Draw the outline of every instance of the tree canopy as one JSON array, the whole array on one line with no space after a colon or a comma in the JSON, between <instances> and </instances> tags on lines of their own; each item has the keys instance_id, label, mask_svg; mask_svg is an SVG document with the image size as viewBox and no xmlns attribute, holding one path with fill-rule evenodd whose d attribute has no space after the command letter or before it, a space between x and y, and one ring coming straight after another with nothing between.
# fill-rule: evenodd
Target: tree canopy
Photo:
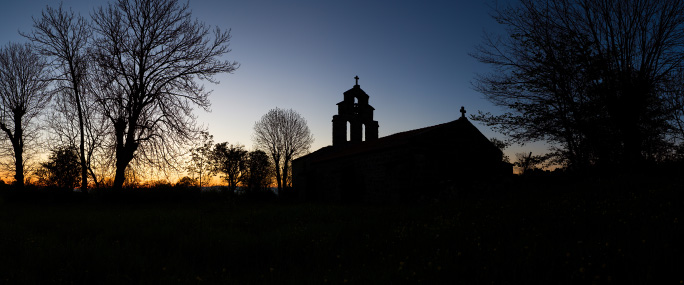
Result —
<instances>
[{"instance_id":1,"label":"tree canopy","mask_svg":"<svg viewBox=\"0 0 684 285\"><path fill-rule=\"evenodd\" d=\"M25 154L26 142L37 135L36 122L36 117L40 115L50 100L52 94L49 89L49 75L45 62L33 49L29 44L23 44L10 43L0 49L0 129L10 142L10 148L8 152L12 154L15 183L20 188L24 186Z\"/></svg>"},{"instance_id":2,"label":"tree canopy","mask_svg":"<svg viewBox=\"0 0 684 285\"><path fill-rule=\"evenodd\" d=\"M59 188L70 190L78 186L80 179L79 175L81 171L77 149L72 146L70 147L60 147L53 150L47 162L41 163L41 167L45 170L46 177L43 178L48 185L55 186Z\"/></svg>"},{"instance_id":3,"label":"tree canopy","mask_svg":"<svg viewBox=\"0 0 684 285\"><path fill-rule=\"evenodd\" d=\"M113 4L97 9L92 16L95 37L93 49L97 82L96 95L102 111L113 126L113 135L115 143L115 168L114 189L120 189L125 181L125 171L134 157L152 165L164 165L180 155L179 147L184 146L198 131L192 114L193 106L208 110L210 105L209 94L197 80L202 80L217 83L213 76L222 73L231 73L239 67L237 63L221 59L229 50L230 33L216 28L212 34L208 26L192 18L188 3L182 4L177 0L118 0Z\"/></svg>"},{"instance_id":4,"label":"tree canopy","mask_svg":"<svg viewBox=\"0 0 684 285\"><path fill-rule=\"evenodd\" d=\"M94 134L90 120L94 120L94 113L86 111L86 86L85 81L87 76L88 60L87 48L92 34L88 22L85 18L76 15L71 11L63 10L61 5L56 9L47 6L40 18L34 18L33 32L23 35L32 41L37 47L40 54L49 58L54 70L52 80L57 82L57 88L64 97L56 107L61 109L58 114L71 115L69 111L75 108L78 127L80 168L81 172L81 190L87 194L88 185L87 178L89 169L96 183L98 182L91 165L92 152L98 144L97 139L92 136L89 137L88 155L86 155L86 127L90 127L87 133ZM67 129L69 124L73 122L73 118L67 118L61 122L67 124L53 124L54 128L61 130ZM75 143L71 141L67 144Z\"/></svg>"},{"instance_id":5,"label":"tree canopy","mask_svg":"<svg viewBox=\"0 0 684 285\"><path fill-rule=\"evenodd\" d=\"M244 149L244 146L239 144L235 145L224 142L215 145L211 155L215 171L219 173L224 173L223 178L228 184L229 190L234 193L239 183L244 183L245 181L247 169L247 156L248 152Z\"/></svg>"},{"instance_id":6,"label":"tree canopy","mask_svg":"<svg viewBox=\"0 0 684 285\"><path fill-rule=\"evenodd\" d=\"M264 115L254 124L254 141L257 148L262 149L271 156L274 166L274 173L276 178L279 191L288 186L288 174L290 170L289 166L292 160L308 152L310 146L314 140L305 120L300 114L291 109L286 110L275 108Z\"/></svg>"},{"instance_id":7,"label":"tree canopy","mask_svg":"<svg viewBox=\"0 0 684 285\"><path fill-rule=\"evenodd\" d=\"M247 156L247 171L245 180L247 184L247 189L250 191L258 191L267 189L270 185L273 171L268 155L263 151L259 150L254 150L256 151L249 152Z\"/></svg>"},{"instance_id":8,"label":"tree canopy","mask_svg":"<svg viewBox=\"0 0 684 285\"><path fill-rule=\"evenodd\" d=\"M478 75L473 86L491 102L508 110L499 116L486 113L475 114L472 118L482 121L519 143L543 141L555 146L552 150L556 162L579 170L598 165L611 166L629 166L645 161L658 161L671 157L673 149L673 122L677 120L676 108L667 103L672 94L670 86L681 68L684 57L684 2L673 0L617 1L583 0L521 0L519 4L494 10L494 18L506 28L507 35L500 37L488 34L472 56L494 68L491 73Z\"/></svg>"}]
</instances>

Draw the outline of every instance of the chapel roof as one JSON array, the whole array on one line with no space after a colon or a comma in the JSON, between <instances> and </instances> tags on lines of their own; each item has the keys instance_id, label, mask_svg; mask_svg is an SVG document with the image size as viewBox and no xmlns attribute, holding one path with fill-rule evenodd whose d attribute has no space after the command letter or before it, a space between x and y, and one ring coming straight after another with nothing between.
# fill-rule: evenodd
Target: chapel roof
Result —
<instances>
[{"instance_id":1,"label":"chapel roof","mask_svg":"<svg viewBox=\"0 0 684 285\"><path fill-rule=\"evenodd\" d=\"M435 133L440 132L446 132L454 134L461 140L484 144L492 144L467 118L462 117L457 120L445 123L407 131L397 133L387 136L379 138L376 140L340 146L330 146L324 147L308 155L313 157L314 161L323 161L362 154L396 147L402 147L410 144L417 138Z\"/></svg>"}]
</instances>

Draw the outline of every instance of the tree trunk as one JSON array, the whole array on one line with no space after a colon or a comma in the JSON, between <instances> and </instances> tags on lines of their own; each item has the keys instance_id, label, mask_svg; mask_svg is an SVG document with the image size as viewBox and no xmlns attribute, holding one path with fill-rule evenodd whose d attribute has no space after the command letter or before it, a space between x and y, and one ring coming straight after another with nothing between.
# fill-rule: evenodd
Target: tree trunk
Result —
<instances>
[{"instance_id":1,"label":"tree trunk","mask_svg":"<svg viewBox=\"0 0 684 285\"><path fill-rule=\"evenodd\" d=\"M282 177L282 187L285 188L287 187L287 180L289 168L289 160L290 160L287 156L284 161Z\"/></svg>"},{"instance_id":2,"label":"tree trunk","mask_svg":"<svg viewBox=\"0 0 684 285\"><path fill-rule=\"evenodd\" d=\"M90 171L90 175L92 179L92 180L95 184L95 188L100 188L100 183L99 183L93 170L90 166L88 169L89 173Z\"/></svg>"},{"instance_id":3,"label":"tree trunk","mask_svg":"<svg viewBox=\"0 0 684 285\"><path fill-rule=\"evenodd\" d=\"M118 191L122 190L125 179L125 171L128 165L133 158L133 154L137 148L137 144L134 140L133 134L133 130L129 130L128 133L125 132L126 124L125 120L120 117L115 125L116 145L116 169L113 190ZM124 136L126 141L124 145Z\"/></svg>"},{"instance_id":4,"label":"tree trunk","mask_svg":"<svg viewBox=\"0 0 684 285\"><path fill-rule=\"evenodd\" d=\"M235 193L236 189L236 183L237 185L235 174L233 173L228 173L228 178L229 188L231 193ZM229 170L229 172L232 172L232 169L228 168Z\"/></svg>"},{"instance_id":5,"label":"tree trunk","mask_svg":"<svg viewBox=\"0 0 684 285\"><path fill-rule=\"evenodd\" d=\"M15 132L14 150L15 160L15 186L19 189L23 189L24 185L23 161L23 149L20 136L16 136Z\"/></svg>"},{"instance_id":6,"label":"tree trunk","mask_svg":"<svg viewBox=\"0 0 684 285\"><path fill-rule=\"evenodd\" d=\"M74 93L78 111L79 126L80 136L80 144L79 149L80 153L81 175L81 192L87 195L88 191L88 168L85 155L85 144L84 125L84 121L82 108L80 100L80 95L78 90L78 86L75 86Z\"/></svg>"},{"instance_id":7,"label":"tree trunk","mask_svg":"<svg viewBox=\"0 0 684 285\"><path fill-rule=\"evenodd\" d=\"M23 131L21 123L24 112L16 112L14 115L14 136L11 140L13 147L15 158L15 184L18 189L23 189L24 187L23 151L24 147L23 142Z\"/></svg>"},{"instance_id":8,"label":"tree trunk","mask_svg":"<svg viewBox=\"0 0 684 285\"><path fill-rule=\"evenodd\" d=\"M274 159L275 169L276 178L277 184L278 194L280 195L282 189L281 178L281 173L280 165L279 161Z\"/></svg>"},{"instance_id":9,"label":"tree trunk","mask_svg":"<svg viewBox=\"0 0 684 285\"><path fill-rule=\"evenodd\" d=\"M115 178L114 180L113 189L114 191L118 191L122 190L123 186L123 184L125 181L125 167L126 166L122 167L121 166L118 160L117 159L116 168Z\"/></svg>"},{"instance_id":10,"label":"tree trunk","mask_svg":"<svg viewBox=\"0 0 684 285\"><path fill-rule=\"evenodd\" d=\"M121 152L119 152L117 147L116 160L116 170L113 188L116 192L122 190L125 179L125 171L128 165L132 159L134 151L130 150L131 149L127 147L123 148Z\"/></svg>"},{"instance_id":11,"label":"tree trunk","mask_svg":"<svg viewBox=\"0 0 684 285\"><path fill-rule=\"evenodd\" d=\"M201 190L202 185L203 187L202 179L203 175L203 171L201 167L202 167L200 163L200 170L198 174L199 178L198 176L198 186Z\"/></svg>"}]
</instances>

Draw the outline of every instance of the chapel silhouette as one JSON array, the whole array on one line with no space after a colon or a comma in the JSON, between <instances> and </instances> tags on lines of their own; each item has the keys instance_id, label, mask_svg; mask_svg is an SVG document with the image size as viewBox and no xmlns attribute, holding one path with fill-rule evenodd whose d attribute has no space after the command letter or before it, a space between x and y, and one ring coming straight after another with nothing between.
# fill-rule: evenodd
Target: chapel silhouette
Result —
<instances>
[{"instance_id":1,"label":"chapel silhouette","mask_svg":"<svg viewBox=\"0 0 684 285\"><path fill-rule=\"evenodd\" d=\"M293 186L302 198L309 200L348 201L385 201L412 200L440 195L445 192L451 192L472 189L472 185L479 185L501 181L512 174L512 165L502 161L502 152L473 125L465 116L466 111L464 107L460 108L460 118L450 122L395 134L379 138L379 123L373 119L375 109L369 104L369 95L359 87L357 75L355 86L343 93L344 100L338 103L338 114L333 115L332 126L333 144L294 160L292 166Z\"/></svg>"}]
</instances>

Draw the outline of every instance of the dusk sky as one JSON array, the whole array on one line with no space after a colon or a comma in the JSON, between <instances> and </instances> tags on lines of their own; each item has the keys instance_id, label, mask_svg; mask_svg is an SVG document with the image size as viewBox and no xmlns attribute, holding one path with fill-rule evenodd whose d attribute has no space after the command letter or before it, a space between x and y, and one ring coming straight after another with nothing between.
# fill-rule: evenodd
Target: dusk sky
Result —
<instances>
[{"instance_id":1,"label":"dusk sky","mask_svg":"<svg viewBox=\"0 0 684 285\"><path fill-rule=\"evenodd\" d=\"M305 117L315 138L311 151L332 144L332 116L337 113L336 103L343 100L343 92L353 87L355 75L360 77L359 84L370 97L370 103L375 109L375 118L380 124L380 137L404 131L452 121L460 117L459 109L463 105L470 115L479 110L497 113L504 111L484 99L471 85L476 73L489 71L488 67L475 61L469 54L480 41L483 32L502 33L502 28L489 16L493 1L212 1L190 0L193 17L209 25L232 30L231 51L225 58L242 64L235 74L219 75L220 84L205 83L206 89L212 89L212 113L197 111L198 122L208 127L216 142L241 143L251 150L253 124L269 110L276 107L295 110ZM46 5L58 7L60 0L30 0L4 3L0 17L0 38L3 45L9 42L26 42L16 31L30 32L33 17L39 17ZM64 0L63 5L87 17L95 7L106 5L107 1L77 1ZM523 148L515 147L506 152L513 158L513 153L526 151L543 152L543 148L528 146ZM481 124L473 122L488 137L502 137Z\"/></svg>"}]
</instances>

